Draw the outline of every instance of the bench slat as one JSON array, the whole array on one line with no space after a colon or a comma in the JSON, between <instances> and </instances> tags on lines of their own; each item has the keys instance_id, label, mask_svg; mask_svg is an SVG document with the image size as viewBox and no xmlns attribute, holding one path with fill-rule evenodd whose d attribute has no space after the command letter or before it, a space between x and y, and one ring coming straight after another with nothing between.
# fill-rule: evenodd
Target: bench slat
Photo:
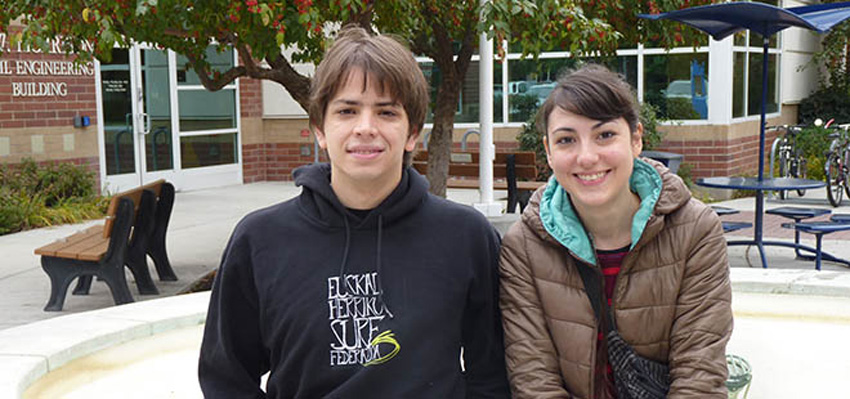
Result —
<instances>
[{"instance_id":1,"label":"bench slat","mask_svg":"<svg viewBox=\"0 0 850 399\"><path fill-rule=\"evenodd\" d=\"M77 254L77 259L87 261L100 261L106 253L108 249L109 245L109 240L101 240L99 243L83 251L80 251L78 255Z\"/></svg>"},{"instance_id":2,"label":"bench slat","mask_svg":"<svg viewBox=\"0 0 850 399\"><path fill-rule=\"evenodd\" d=\"M448 175L454 176L479 177L479 164L466 164L450 163ZM515 167L516 176L520 179L534 179L538 176L536 166L530 165L525 165L517 164ZM506 165L494 163L493 168L493 172L494 178L506 178ZM427 163L418 161L413 163L414 168L421 174L426 175L428 168Z\"/></svg>"},{"instance_id":3,"label":"bench slat","mask_svg":"<svg viewBox=\"0 0 850 399\"><path fill-rule=\"evenodd\" d=\"M536 153L529 151L516 151L512 152L496 152L495 155L494 164L507 164L507 156L510 154L514 154L516 165L529 164L534 164L536 157ZM471 158L470 163L479 163L479 152L452 152L452 154L463 154L463 157L456 157L459 159L465 157ZM428 151L418 151L414 157L414 161L423 162L427 163L428 159Z\"/></svg>"},{"instance_id":4,"label":"bench slat","mask_svg":"<svg viewBox=\"0 0 850 399\"><path fill-rule=\"evenodd\" d=\"M55 241L51 243L36 249L34 252L37 255L56 256L57 252L86 238L102 234L103 225L95 225L67 237Z\"/></svg>"},{"instance_id":5,"label":"bench slat","mask_svg":"<svg viewBox=\"0 0 850 399\"><path fill-rule=\"evenodd\" d=\"M447 180L447 188L477 189L480 185L480 180L476 179L461 179L451 178ZM546 182L530 181L517 181L517 189L525 191L532 191L542 186L546 185ZM493 189L507 190L507 182L503 180L501 181L493 181Z\"/></svg>"},{"instance_id":6,"label":"bench slat","mask_svg":"<svg viewBox=\"0 0 850 399\"><path fill-rule=\"evenodd\" d=\"M163 184L165 183L165 179L160 179L153 182L116 194L110 201L107 213L107 218L103 232L103 238L110 238L112 228L113 218L117 209L120 198L129 198L133 200L134 206L134 216L138 211L141 200L141 196L144 190L149 190L154 192L156 198L159 198Z\"/></svg>"},{"instance_id":7,"label":"bench slat","mask_svg":"<svg viewBox=\"0 0 850 399\"><path fill-rule=\"evenodd\" d=\"M108 244L108 239L104 239L102 236L92 235L78 241L70 243L70 245L57 251L55 256L63 258L78 259L81 253L86 253L90 259L93 255L92 249L100 245L104 242ZM101 256L99 256L94 260L99 260ZM105 254L105 249L100 255Z\"/></svg>"}]
</instances>

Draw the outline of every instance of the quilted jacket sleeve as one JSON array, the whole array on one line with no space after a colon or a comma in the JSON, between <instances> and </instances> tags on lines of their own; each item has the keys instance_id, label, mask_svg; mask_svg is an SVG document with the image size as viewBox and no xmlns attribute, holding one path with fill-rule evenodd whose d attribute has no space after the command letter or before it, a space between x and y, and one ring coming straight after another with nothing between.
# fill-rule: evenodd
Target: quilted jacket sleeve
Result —
<instances>
[{"instance_id":1,"label":"quilted jacket sleeve","mask_svg":"<svg viewBox=\"0 0 850 399\"><path fill-rule=\"evenodd\" d=\"M500 257L500 303L504 325L506 362L512 391L514 399L531 398L568 398L572 396L565 390L559 370L556 351L547 329L540 299L534 284L527 251L526 236L531 233L519 222L513 225L503 240Z\"/></svg>"},{"instance_id":2,"label":"quilted jacket sleeve","mask_svg":"<svg viewBox=\"0 0 850 399\"><path fill-rule=\"evenodd\" d=\"M727 376L725 349L732 332L733 319L731 305L731 287L726 242L723 236L720 220L707 206L699 213L679 292L671 334L670 363L671 386L668 398L727 398L725 383Z\"/></svg>"}]
</instances>

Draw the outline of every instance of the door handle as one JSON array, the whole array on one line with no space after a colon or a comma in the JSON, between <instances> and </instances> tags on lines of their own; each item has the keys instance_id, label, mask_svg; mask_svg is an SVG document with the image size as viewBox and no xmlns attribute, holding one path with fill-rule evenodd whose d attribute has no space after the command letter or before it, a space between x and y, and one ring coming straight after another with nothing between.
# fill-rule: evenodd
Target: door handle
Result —
<instances>
[{"instance_id":1,"label":"door handle","mask_svg":"<svg viewBox=\"0 0 850 399\"><path fill-rule=\"evenodd\" d=\"M150 133L151 129L151 118L149 114L144 112L139 114L140 121L141 125L141 131L143 135L146 135Z\"/></svg>"}]
</instances>

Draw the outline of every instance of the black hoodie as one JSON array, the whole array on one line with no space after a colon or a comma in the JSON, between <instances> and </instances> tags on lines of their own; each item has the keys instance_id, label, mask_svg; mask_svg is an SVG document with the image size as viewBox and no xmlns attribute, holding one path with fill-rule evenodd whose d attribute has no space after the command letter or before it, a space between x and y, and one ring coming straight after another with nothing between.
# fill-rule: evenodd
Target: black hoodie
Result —
<instances>
[{"instance_id":1,"label":"black hoodie","mask_svg":"<svg viewBox=\"0 0 850 399\"><path fill-rule=\"evenodd\" d=\"M200 357L199 376L205 398L509 398L498 304L498 235L485 218L473 209L428 194L426 179L407 167L398 186L380 205L363 216L350 213L339 201L330 186L330 166L323 164L299 168L295 173L295 183L304 187L299 197L250 214L238 224L228 244L214 284ZM260 388L260 376L270 371L265 394Z\"/></svg>"}]
</instances>

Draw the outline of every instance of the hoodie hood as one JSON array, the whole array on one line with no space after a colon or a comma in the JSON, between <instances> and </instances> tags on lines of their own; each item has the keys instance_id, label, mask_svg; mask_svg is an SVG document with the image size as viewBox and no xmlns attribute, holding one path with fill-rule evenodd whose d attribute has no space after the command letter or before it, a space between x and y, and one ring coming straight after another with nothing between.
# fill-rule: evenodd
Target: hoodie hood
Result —
<instances>
[{"instance_id":1,"label":"hoodie hood","mask_svg":"<svg viewBox=\"0 0 850 399\"><path fill-rule=\"evenodd\" d=\"M634 160L634 168L630 181L630 189L640 197L642 203L633 218L631 231L632 241L629 249L636 247L642 240L654 236L663 226L664 216L685 205L691 197L689 190L679 177L672 173L660 163L649 159L642 158ZM542 239L562 245L578 258L590 264L596 264L595 251L583 225L571 204L568 194L552 176L547 185L536 192L531 198L529 206L523 214L523 222L530 226Z\"/></svg>"},{"instance_id":2,"label":"hoodie hood","mask_svg":"<svg viewBox=\"0 0 850 399\"><path fill-rule=\"evenodd\" d=\"M330 164L325 163L308 165L300 167L293 172L296 185L304 187L299 200L300 208L307 218L317 224L330 228L343 228L346 223L347 208L339 201L330 184L331 170ZM379 214L384 225L389 225L416 209L427 196L428 192L428 185L427 180L410 167L405 167L400 182L387 198L375 208L365 217L352 227L356 229L376 228Z\"/></svg>"},{"instance_id":3,"label":"hoodie hood","mask_svg":"<svg viewBox=\"0 0 850 399\"><path fill-rule=\"evenodd\" d=\"M328 228L333 235L339 228L344 230L345 238L341 263L339 267L339 276L342 281L346 280L347 269L353 231L362 231L375 230L376 242L375 252L376 256L375 270L378 276L378 292L382 302L386 308L390 318L394 317L385 299L382 280L382 255L383 229L418 208L427 197L428 187L427 181L413 169L408 167L404 168L400 182L388 197L361 219L352 216L335 194L330 184L331 168L330 164L312 164L296 169L293 173L296 185L304 187L299 198L300 209L308 220L322 228ZM344 283L340 288L344 294L348 290Z\"/></svg>"}]
</instances>

